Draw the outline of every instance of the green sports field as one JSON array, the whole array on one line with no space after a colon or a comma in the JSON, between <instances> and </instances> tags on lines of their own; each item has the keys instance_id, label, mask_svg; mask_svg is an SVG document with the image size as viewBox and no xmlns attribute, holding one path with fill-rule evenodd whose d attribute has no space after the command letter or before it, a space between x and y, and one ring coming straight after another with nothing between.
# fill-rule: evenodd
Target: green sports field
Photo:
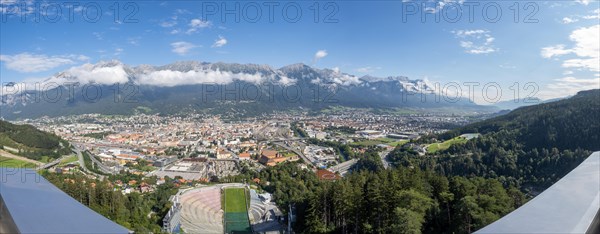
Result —
<instances>
[{"instance_id":1,"label":"green sports field","mask_svg":"<svg viewBox=\"0 0 600 234\"><path fill-rule=\"evenodd\" d=\"M226 233L251 233L247 209L246 189L242 188L225 188L224 191L224 195L225 225Z\"/></svg>"}]
</instances>

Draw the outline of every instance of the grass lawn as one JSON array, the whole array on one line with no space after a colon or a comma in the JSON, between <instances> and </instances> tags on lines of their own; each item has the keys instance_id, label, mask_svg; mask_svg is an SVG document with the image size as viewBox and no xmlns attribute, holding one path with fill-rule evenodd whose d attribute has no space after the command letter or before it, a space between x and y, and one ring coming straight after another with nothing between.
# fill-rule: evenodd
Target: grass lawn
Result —
<instances>
[{"instance_id":1,"label":"grass lawn","mask_svg":"<svg viewBox=\"0 0 600 234\"><path fill-rule=\"evenodd\" d=\"M395 141L390 143L386 143L389 145L395 147L402 145L403 145L409 141L410 140L398 140L400 141Z\"/></svg>"},{"instance_id":2,"label":"grass lawn","mask_svg":"<svg viewBox=\"0 0 600 234\"><path fill-rule=\"evenodd\" d=\"M69 156L65 158L63 158L59 164L59 166L63 166L68 164L71 163L76 162L78 161L78 157L76 155L72 155L70 156Z\"/></svg>"},{"instance_id":3,"label":"grass lawn","mask_svg":"<svg viewBox=\"0 0 600 234\"><path fill-rule=\"evenodd\" d=\"M384 143L390 143L396 141L396 139L388 138L389 137L385 137L381 138L378 138L374 140L380 141Z\"/></svg>"},{"instance_id":4,"label":"grass lawn","mask_svg":"<svg viewBox=\"0 0 600 234\"><path fill-rule=\"evenodd\" d=\"M34 168L37 166L33 163L22 161L17 159L2 157L0 155L0 167L19 168Z\"/></svg>"},{"instance_id":5,"label":"grass lawn","mask_svg":"<svg viewBox=\"0 0 600 234\"><path fill-rule=\"evenodd\" d=\"M49 157L50 156L42 156L40 160L37 160L44 163L48 163L52 161L54 161L54 159Z\"/></svg>"},{"instance_id":6,"label":"grass lawn","mask_svg":"<svg viewBox=\"0 0 600 234\"><path fill-rule=\"evenodd\" d=\"M224 213L225 228L225 233L234 233L238 234L245 233L252 233L251 231L247 209L247 202L246 189L242 188L225 188L224 191L225 208L224 206L225 214Z\"/></svg>"},{"instance_id":7,"label":"grass lawn","mask_svg":"<svg viewBox=\"0 0 600 234\"><path fill-rule=\"evenodd\" d=\"M247 212L246 208L245 189L243 188L228 188L224 190L225 196L225 212Z\"/></svg>"},{"instance_id":8,"label":"grass lawn","mask_svg":"<svg viewBox=\"0 0 600 234\"><path fill-rule=\"evenodd\" d=\"M399 141L395 139L384 137L385 138L367 139L361 141L350 143L350 145L357 146L361 146L365 147L368 146L372 146L380 144L387 144L391 146L395 146L399 144L403 144L407 142L407 140L401 140Z\"/></svg>"},{"instance_id":9,"label":"grass lawn","mask_svg":"<svg viewBox=\"0 0 600 234\"><path fill-rule=\"evenodd\" d=\"M458 144L462 144L467 142L467 139L463 137L456 137L449 140L445 141L441 143L436 143L430 144L427 148L427 152L430 153L435 153L435 152L448 149L451 145Z\"/></svg>"},{"instance_id":10,"label":"grass lawn","mask_svg":"<svg viewBox=\"0 0 600 234\"><path fill-rule=\"evenodd\" d=\"M356 146L361 146L365 147L368 146L372 146L380 144L382 144L387 143L379 140L373 139L375 140L364 140L356 142L349 143L351 144L349 145Z\"/></svg>"}]
</instances>

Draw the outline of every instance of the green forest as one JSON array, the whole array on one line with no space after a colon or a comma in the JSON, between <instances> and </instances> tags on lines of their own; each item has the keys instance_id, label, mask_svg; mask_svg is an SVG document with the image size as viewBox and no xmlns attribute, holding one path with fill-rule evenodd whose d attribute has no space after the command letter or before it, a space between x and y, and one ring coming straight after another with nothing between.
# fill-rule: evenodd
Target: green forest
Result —
<instances>
[{"instance_id":1,"label":"green forest","mask_svg":"<svg viewBox=\"0 0 600 234\"><path fill-rule=\"evenodd\" d=\"M139 176L129 174L114 176L106 180L101 181L89 178L82 174L62 174L50 173L43 171L42 176L66 193L81 203L89 207L100 214L137 233L161 233L162 220L172 205L168 198L175 194L178 190L168 178L164 184L158 185L154 192L150 193L143 193L134 192L125 195L121 193L121 190L114 190L114 184L109 181L121 180L126 182L132 179L150 184L154 184L157 178L149 178L143 179Z\"/></svg>"},{"instance_id":2,"label":"green forest","mask_svg":"<svg viewBox=\"0 0 600 234\"><path fill-rule=\"evenodd\" d=\"M414 167L435 171L439 174L447 176L480 176L497 179L504 184L516 186L525 191L531 190L537 192L544 190L578 165L594 151L600 151L600 90L583 91L568 99L533 106L523 107L502 116L476 123L441 134L427 136L411 143L397 148L389 155L389 159L397 166ZM445 150L421 156L411 148L415 144L423 144L450 139L464 133L482 133L481 137L470 140L463 144L455 144Z\"/></svg>"},{"instance_id":3,"label":"green forest","mask_svg":"<svg viewBox=\"0 0 600 234\"><path fill-rule=\"evenodd\" d=\"M233 179L239 181L249 181L252 177L261 179L260 188L272 193L279 207L286 208L290 204L294 206L297 219L293 230L302 233L467 233L474 231L492 222L523 204L526 200L525 195L513 186L505 187L497 180L478 177L443 177L431 171L401 167L386 170L376 167L374 171L369 168L363 168L337 181L319 181L312 171L301 169L297 163L286 163L257 172L249 170Z\"/></svg>"},{"instance_id":4,"label":"green forest","mask_svg":"<svg viewBox=\"0 0 600 234\"><path fill-rule=\"evenodd\" d=\"M12 152L34 160L40 160L43 156L47 156L51 158L57 158L63 155L71 152L69 143L58 136L37 129L33 126L29 125L18 125L0 120L0 148L7 147L18 150L20 152Z\"/></svg>"}]
</instances>

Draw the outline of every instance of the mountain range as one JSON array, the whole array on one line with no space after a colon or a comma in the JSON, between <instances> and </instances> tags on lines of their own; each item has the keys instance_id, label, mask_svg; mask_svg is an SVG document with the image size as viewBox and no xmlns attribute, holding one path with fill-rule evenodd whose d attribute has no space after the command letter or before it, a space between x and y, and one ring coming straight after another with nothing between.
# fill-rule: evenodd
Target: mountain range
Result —
<instances>
[{"instance_id":1,"label":"mountain range","mask_svg":"<svg viewBox=\"0 0 600 234\"><path fill-rule=\"evenodd\" d=\"M141 65L137 66L130 66L117 61L108 61L73 67L42 80L3 84L1 94L0 117L8 119L16 119L89 113L114 114L130 114L138 112L175 114L193 110L207 113L252 115L290 109L317 110L333 106L341 106L363 108L449 108L457 111L480 112L492 112L498 109L494 107L477 105L465 98L449 98L443 95L427 80L413 80L403 76L378 77L368 76L361 77L341 72L337 69L321 69L302 64L294 64L275 69L268 65L225 63L212 63L191 61L177 62L162 66Z\"/></svg>"}]
</instances>

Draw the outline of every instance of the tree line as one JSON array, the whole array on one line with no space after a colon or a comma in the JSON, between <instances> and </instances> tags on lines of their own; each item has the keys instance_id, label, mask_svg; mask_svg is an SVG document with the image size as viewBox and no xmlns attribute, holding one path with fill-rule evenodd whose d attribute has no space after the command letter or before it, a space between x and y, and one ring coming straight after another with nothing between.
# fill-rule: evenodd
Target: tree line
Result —
<instances>
[{"instance_id":1,"label":"tree line","mask_svg":"<svg viewBox=\"0 0 600 234\"><path fill-rule=\"evenodd\" d=\"M169 198L177 192L177 189L167 176L165 183L157 186L154 192L148 193L142 193L134 192L127 194L122 194L121 189L115 189L115 185L108 180L99 181L95 179L91 179L80 173L70 174L62 174L50 173L43 171L42 176L73 198L111 220L137 233L161 233L162 219L167 213L171 206ZM132 178L139 178L138 182L155 182L157 178L151 178L147 181L136 176L132 176L121 175L123 179ZM125 179L124 183L128 183Z\"/></svg>"},{"instance_id":2,"label":"tree line","mask_svg":"<svg viewBox=\"0 0 600 234\"><path fill-rule=\"evenodd\" d=\"M297 219L294 225L294 230L301 233L470 233L496 220L524 203L526 199L523 193L513 186L504 187L498 180L479 177L444 177L432 171L416 168L400 167L388 170L360 168L345 177L335 181L320 181L312 171L300 167L298 163L290 162L267 168L259 172L246 170L240 175L230 178L234 181L247 182L255 178L260 178L259 188L273 194L274 199L279 207L286 213L288 205L293 205Z\"/></svg>"}]
</instances>

